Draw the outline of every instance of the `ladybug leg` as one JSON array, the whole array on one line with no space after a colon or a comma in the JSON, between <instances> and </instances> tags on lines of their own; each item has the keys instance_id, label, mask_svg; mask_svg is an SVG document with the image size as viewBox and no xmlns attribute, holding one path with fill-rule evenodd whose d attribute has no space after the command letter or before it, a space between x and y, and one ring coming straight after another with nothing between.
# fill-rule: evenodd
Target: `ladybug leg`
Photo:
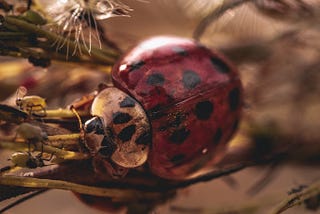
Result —
<instances>
[{"instance_id":1,"label":"ladybug leg","mask_svg":"<svg viewBox=\"0 0 320 214\"><path fill-rule=\"evenodd\" d=\"M70 108L70 109L74 114L77 118L79 125L80 136L79 137L79 141L80 151L85 150L86 143L85 138L86 131L84 130L82 121L80 116L76 109L72 104Z\"/></svg>"},{"instance_id":2,"label":"ladybug leg","mask_svg":"<svg viewBox=\"0 0 320 214\"><path fill-rule=\"evenodd\" d=\"M37 156L37 157L42 158L44 151L44 146L45 142L42 140L39 142L41 143L41 147L40 152Z\"/></svg>"}]
</instances>

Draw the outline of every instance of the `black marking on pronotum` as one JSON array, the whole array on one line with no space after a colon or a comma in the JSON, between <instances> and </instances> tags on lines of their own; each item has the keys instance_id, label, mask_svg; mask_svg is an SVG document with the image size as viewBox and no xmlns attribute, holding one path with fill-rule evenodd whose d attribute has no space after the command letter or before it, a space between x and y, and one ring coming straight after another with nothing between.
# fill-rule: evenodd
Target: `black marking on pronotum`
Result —
<instances>
[{"instance_id":1,"label":"black marking on pronotum","mask_svg":"<svg viewBox=\"0 0 320 214\"><path fill-rule=\"evenodd\" d=\"M229 67L224 61L220 59L215 57L211 57L210 60L212 64L217 71L221 73L228 73L230 72L230 68Z\"/></svg>"},{"instance_id":2,"label":"black marking on pronotum","mask_svg":"<svg viewBox=\"0 0 320 214\"><path fill-rule=\"evenodd\" d=\"M163 85L165 80L164 76L160 73L154 73L150 75L149 75L146 82L147 82L147 84L154 86L161 86Z\"/></svg>"},{"instance_id":3,"label":"black marking on pronotum","mask_svg":"<svg viewBox=\"0 0 320 214\"><path fill-rule=\"evenodd\" d=\"M151 136L150 132L147 131L143 133L137 138L136 143L136 144L141 145L147 145L151 143Z\"/></svg>"},{"instance_id":4,"label":"black marking on pronotum","mask_svg":"<svg viewBox=\"0 0 320 214\"><path fill-rule=\"evenodd\" d=\"M136 102L135 101L134 99L128 96L124 98L119 104L119 105L121 108L128 107L134 107Z\"/></svg>"},{"instance_id":5,"label":"black marking on pronotum","mask_svg":"<svg viewBox=\"0 0 320 214\"><path fill-rule=\"evenodd\" d=\"M122 131L118 134L118 138L122 141L125 142L130 140L131 139L133 134L135 133L136 129L136 125L130 125L128 126L121 130Z\"/></svg>"},{"instance_id":6,"label":"black marking on pronotum","mask_svg":"<svg viewBox=\"0 0 320 214\"><path fill-rule=\"evenodd\" d=\"M111 127L107 126L105 130L105 135L109 137L110 139L114 139L114 133Z\"/></svg>"},{"instance_id":7,"label":"black marking on pronotum","mask_svg":"<svg viewBox=\"0 0 320 214\"><path fill-rule=\"evenodd\" d=\"M136 61L130 64L129 67L130 67L128 71L131 72L140 68L144 65L145 65L145 62L141 60L140 61Z\"/></svg>"},{"instance_id":8,"label":"black marking on pronotum","mask_svg":"<svg viewBox=\"0 0 320 214\"><path fill-rule=\"evenodd\" d=\"M218 128L214 136L214 144L218 144L220 141L223 135L222 130L221 128Z\"/></svg>"},{"instance_id":9,"label":"black marking on pronotum","mask_svg":"<svg viewBox=\"0 0 320 214\"><path fill-rule=\"evenodd\" d=\"M185 88L188 89L192 89L196 87L201 81L200 77L199 76L197 73L191 70L185 70L183 73L182 82Z\"/></svg>"},{"instance_id":10,"label":"black marking on pronotum","mask_svg":"<svg viewBox=\"0 0 320 214\"><path fill-rule=\"evenodd\" d=\"M230 109L233 111L237 110L238 106L239 108L240 100L240 92L239 88L234 88L234 89L230 91L228 98Z\"/></svg>"},{"instance_id":11,"label":"black marking on pronotum","mask_svg":"<svg viewBox=\"0 0 320 214\"><path fill-rule=\"evenodd\" d=\"M213 103L209 101L200 101L202 102L198 102L195 107L195 113L198 119L201 120L208 120L210 117L213 111L214 107Z\"/></svg>"},{"instance_id":12,"label":"black marking on pronotum","mask_svg":"<svg viewBox=\"0 0 320 214\"><path fill-rule=\"evenodd\" d=\"M112 118L113 116L113 123L116 124L121 124L129 122L132 118L132 116L130 114L121 112L115 112L117 113L113 113Z\"/></svg>"},{"instance_id":13,"label":"black marking on pronotum","mask_svg":"<svg viewBox=\"0 0 320 214\"><path fill-rule=\"evenodd\" d=\"M179 129L175 131L170 135L169 140L173 142L174 143L178 144L182 144L187 138L190 134L190 130L187 130L186 128L183 128Z\"/></svg>"},{"instance_id":14,"label":"black marking on pronotum","mask_svg":"<svg viewBox=\"0 0 320 214\"><path fill-rule=\"evenodd\" d=\"M183 154L178 154L174 156L169 160L176 165L177 164L178 164L182 163L186 156Z\"/></svg>"},{"instance_id":15,"label":"black marking on pronotum","mask_svg":"<svg viewBox=\"0 0 320 214\"><path fill-rule=\"evenodd\" d=\"M188 54L188 53L184 48L177 46L176 46L172 48L172 51L180 55L181 56L187 56Z\"/></svg>"},{"instance_id":16,"label":"black marking on pronotum","mask_svg":"<svg viewBox=\"0 0 320 214\"><path fill-rule=\"evenodd\" d=\"M108 158L113 154L116 149L117 146L116 145L109 137L104 137L101 143L101 146L99 150L98 151L99 154L106 158Z\"/></svg>"},{"instance_id":17,"label":"black marking on pronotum","mask_svg":"<svg viewBox=\"0 0 320 214\"><path fill-rule=\"evenodd\" d=\"M235 121L232 127L232 132L234 132L238 129L239 125L239 120L238 119L236 120Z\"/></svg>"}]
</instances>

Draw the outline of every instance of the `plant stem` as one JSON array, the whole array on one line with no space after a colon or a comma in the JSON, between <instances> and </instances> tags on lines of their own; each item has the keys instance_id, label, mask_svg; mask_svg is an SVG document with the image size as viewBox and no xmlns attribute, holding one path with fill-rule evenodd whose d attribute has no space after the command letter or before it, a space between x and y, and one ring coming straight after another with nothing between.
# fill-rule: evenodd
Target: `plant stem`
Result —
<instances>
[{"instance_id":1,"label":"plant stem","mask_svg":"<svg viewBox=\"0 0 320 214\"><path fill-rule=\"evenodd\" d=\"M87 53L87 56L107 65L111 65L114 64L115 60L117 59L118 55L119 54L114 51L109 49L102 50L93 46L92 49L90 53L89 54L85 46L85 45L77 43L76 42L64 37L51 32L45 30L38 26L19 19L12 16L6 16L5 19L5 23L4 21L3 25L11 30L13 26L18 28L19 29L23 32L28 32L36 35L39 37L43 37L47 39L51 44L55 43L57 41L62 41L69 45L70 50L79 49L79 51L75 54L79 57L80 52L84 53ZM65 46L64 49L68 49Z\"/></svg>"},{"instance_id":2,"label":"plant stem","mask_svg":"<svg viewBox=\"0 0 320 214\"><path fill-rule=\"evenodd\" d=\"M298 193L290 195L277 206L271 213L272 214L279 214L294 206L302 204L304 201L320 194L320 181L317 181L304 190Z\"/></svg>"},{"instance_id":3,"label":"plant stem","mask_svg":"<svg viewBox=\"0 0 320 214\"><path fill-rule=\"evenodd\" d=\"M104 188L84 185L63 181L59 180L43 179L27 177L9 176L0 176L0 184L3 185L15 186L37 188L42 188L57 189L68 190L76 192L82 194L92 195L104 197L110 197L114 201L136 201L140 199L146 200L147 199L158 199L163 194L155 192L148 192L129 189L124 189Z\"/></svg>"},{"instance_id":4,"label":"plant stem","mask_svg":"<svg viewBox=\"0 0 320 214\"><path fill-rule=\"evenodd\" d=\"M56 117L63 118L76 118L76 116L72 110L59 108L60 109L46 110L46 118L52 118ZM90 114L88 112L84 111L78 111L79 116L90 116Z\"/></svg>"}]
</instances>

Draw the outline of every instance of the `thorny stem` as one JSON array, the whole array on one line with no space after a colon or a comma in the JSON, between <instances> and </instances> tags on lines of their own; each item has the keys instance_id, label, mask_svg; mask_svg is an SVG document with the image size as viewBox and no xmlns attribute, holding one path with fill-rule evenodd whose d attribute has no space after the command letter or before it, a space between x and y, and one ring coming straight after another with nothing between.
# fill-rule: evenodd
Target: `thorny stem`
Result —
<instances>
[{"instance_id":1,"label":"thorny stem","mask_svg":"<svg viewBox=\"0 0 320 214\"><path fill-rule=\"evenodd\" d=\"M69 48L76 49L78 45L80 51L78 52L87 53L87 50L84 44L77 44L73 41L69 39L45 30L40 27L35 25L11 16L5 16L4 19L3 25L9 29L16 27L23 32L28 32L37 35L38 37L42 37L46 38L49 42L53 44L56 41L66 41L67 44L69 44ZM118 53L114 52L115 51L104 49L106 50L102 50L92 46L92 50L90 54L90 57L104 64L112 65L115 61L118 56Z\"/></svg>"},{"instance_id":2,"label":"thorny stem","mask_svg":"<svg viewBox=\"0 0 320 214\"><path fill-rule=\"evenodd\" d=\"M73 183L59 180L43 179L27 177L11 176L1 176L0 183L1 185L18 186L22 187L41 188L57 189L68 190L76 192L82 194L92 195L104 197L110 197L114 201L135 201L143 199L159 199L162 194L157 192L153 192L141 191L129 189L124 189L104 188L78 184Z\"/></svg>"}]
</instances>

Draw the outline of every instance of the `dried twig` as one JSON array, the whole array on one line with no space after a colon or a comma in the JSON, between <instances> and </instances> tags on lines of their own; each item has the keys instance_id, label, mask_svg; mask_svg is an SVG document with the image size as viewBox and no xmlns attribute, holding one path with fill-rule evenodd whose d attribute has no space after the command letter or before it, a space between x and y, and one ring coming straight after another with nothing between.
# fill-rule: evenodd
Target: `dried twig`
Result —
<instances>
[{"instance_id":1,"label":"dried twig","mask_svg":"<svg viewBox=\"0 0 320 214\"><path fill-rule=\"evenodd\" d=\"M104 197L109 197L113 199L113 201L133 201L151 199L156 199L161 198L161 193L157 192L139 191L132 189L124 189L106 188L90 186L73 183L59 180L43 179L27 177L11 176L2 176L0 180L0 184L3 185L16 186L36 188L40 188L59 189L68 190L76 192L83 194L99 196Z\"/></svg>"},{"instance_id":2,"label":"dried twig","mask_svg":"<svg viewBox=\"0 0 320 214\"><path fill-rule=\"evenodd\" d=\"M274 214L278 214L282 213L292 207L303 204L306 200L316 196L320 194L320 181L318 181L314 183L300 192L290 195L274 209L271 213Z\"/></svg>"}]
</instances>

